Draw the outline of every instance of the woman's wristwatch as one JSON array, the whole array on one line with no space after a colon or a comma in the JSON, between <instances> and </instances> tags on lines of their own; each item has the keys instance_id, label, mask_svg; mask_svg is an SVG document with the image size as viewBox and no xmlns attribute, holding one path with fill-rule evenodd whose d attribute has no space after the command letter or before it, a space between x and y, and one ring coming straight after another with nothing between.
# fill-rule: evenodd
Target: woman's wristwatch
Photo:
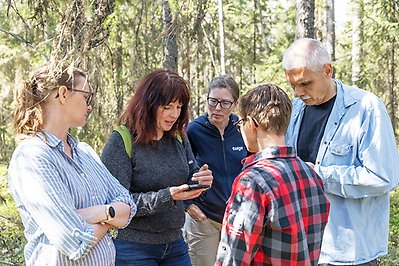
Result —
<instances>
[{"instance_id":1,"label":"woman's wristwatch","mask_svg":"<svg viewBox=\"0 0 399 266\"><path fill-rule=\"evenodd\" d=\"M104 224L111 220L115 217L115 210L113 206L111 205L104 205L105 207L106 220L101 222L102 225L106 225Z\"/></svg>"}]
</instances>

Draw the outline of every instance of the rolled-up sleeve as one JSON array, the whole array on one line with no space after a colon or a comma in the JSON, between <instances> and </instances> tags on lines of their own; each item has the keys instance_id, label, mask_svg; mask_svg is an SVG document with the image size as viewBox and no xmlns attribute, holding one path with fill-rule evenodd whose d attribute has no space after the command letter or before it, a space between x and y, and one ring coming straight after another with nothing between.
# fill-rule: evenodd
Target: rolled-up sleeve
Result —
<instances>
[{"instance_id":1,"label":"rolled-up sleeve","mask_svg":"<svg viewBox=\"0 0 399 266\"><path fill-rule=\"evenodd\" d=\"M54 158L50 159L49 155L34 147L25 147L14 159L12 166L9 170L10 189L22 205L22 214L28 217L30 226L40 228L48 239L51 244L55 245L58 249L72 260L76 260L87 254L92 247L96 244L97 240L94 235L92 226L81 219L77 213L69 190L53 162Z\"/></svg>"},{"instance_id":2,"label":"rolled-up sleeve","mask_svg":"<svg viewBox=\"0 0 399 266\"><path fill-rule=\"evenodd\" d=\"M82 149L88 152L89 156L90 156L95 160L97 164L95 168L102 174L103 181L107 189L107 198L105 203L122 202L130 206L130 213L128 221L122 228L126 227L130 222L132 218L136 215L137 211L137 206L134 199L131 195L126 187L122 185L116 177L114 177L101 160L97 153L88 145L84 143L80 143L79 146Z\"/></svg>"},{"instance_id":3,"label":"rolled-up sleeve","mask_svg":"<svg viewBox=\"0 0 399 266\"><path fill-rule=\"evenodd\" d=\"M379 99L375 99L370 107L364 108L364 112L362 118L356 117L352 119L361 119L360 128L355 128L351 125L358 123L351 123L347 122L341 126L347 132L357 132L357 139L346 139L348 155L342 155L346 149L337 149L331 146L327 154L334 153L332 156L338 157L353 156L347 163L328 165L321 165L316 167L325 185L326 192L339 196L347 198L360 198L377 196L385 194L392 190L398 185L399 167L399 157L393 131L390 120L385 108ZM343 138L341 142L346 141Z\"/></svg>"}]
</instances>

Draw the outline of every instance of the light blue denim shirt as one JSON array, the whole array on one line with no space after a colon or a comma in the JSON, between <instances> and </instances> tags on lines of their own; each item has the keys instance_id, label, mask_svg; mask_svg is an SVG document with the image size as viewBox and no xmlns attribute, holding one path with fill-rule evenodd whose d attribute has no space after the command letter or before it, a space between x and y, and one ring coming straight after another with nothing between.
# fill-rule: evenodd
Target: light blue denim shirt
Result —
<instances>
[{"instance_id":1,"label":"light blue denim shirt","mask_svg":"<svg viewBox=\"0 0 399 266\"><path fill-rule=\"evenodd\" d=\"M107 234L97 243L92 226L84 221L81 216L77 213L77 209L117 202L123 202L130 205L131 211L130 220L136 211L136 206L128 191L109 172L93 149L85 143L79 142L68 134L68 141L74 154L71 159L64 151L64 145L62 141L53 135L46 133L46 137L40 133L36 136L25 140L16 148L13 154L8 173L9 177L9 187L21 216L25 229L25 235L27 242L24 252L27 265L59 265L102 266L115 265L115 249L111 237Z\"/></svg>"},{"instance_id":2,"label":"light blue denim shirt","mask_svg":"<svg viewBox=\"0 0 399 266\"><path fill-rule=\"evenodd\" d=\"M341 81L335 80L337 87L337 96L326 126L320 145L315 163L315 170L321 177L324 183L326 195L331 205L329 220L324 233L319 263L329 263L339 265L361 264L372 260L387 253L387 248L389 229L389 192L398 185L399 165L399 157L396 143L391 123L385 107L381 100L372 93L353 87L343 85ZM287 133L287 145L297 147L297 139L305 105L299 98L293 101L293 110L289 127Z\"/></svg>"}]
</instances>

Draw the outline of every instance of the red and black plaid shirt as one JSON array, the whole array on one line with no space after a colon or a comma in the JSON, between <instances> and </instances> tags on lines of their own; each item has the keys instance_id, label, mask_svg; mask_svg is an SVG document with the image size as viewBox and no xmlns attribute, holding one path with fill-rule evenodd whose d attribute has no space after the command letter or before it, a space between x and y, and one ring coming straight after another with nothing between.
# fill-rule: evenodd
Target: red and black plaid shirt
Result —
<instances>
[{"instance_id":1,"label":"red and black plaid shirt","mask_svg":"<svg viewBox=\"0 0 399 266\"><path fill-rule=\"evenodd\" d=\"M222 236L218 251L216 265L290 265L295 266L306 265L317 265L324 229L328 219L329 209L329 203L324 194L324 189L321 178L316 174L314 170L296 156L295 148L289 147L271 147L244 159L243 171L235 180L224 216Z\"/></svg>"}]
</instances>

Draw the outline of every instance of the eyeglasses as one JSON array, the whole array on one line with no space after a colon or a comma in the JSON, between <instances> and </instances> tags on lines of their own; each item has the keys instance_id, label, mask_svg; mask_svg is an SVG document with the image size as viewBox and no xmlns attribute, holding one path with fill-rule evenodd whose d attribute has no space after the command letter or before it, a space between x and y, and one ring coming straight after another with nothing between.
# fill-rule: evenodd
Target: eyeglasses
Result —
<instances>
[{"instance_id":1,"label":"eyeglasses","mask_svg":"<svg viewBox=\"0 0 399 266\"><path fill-rule=\"evenodd\" d=\"M207 102L210 106L215 107L219 104L220 104L221 108L226 109L232 108L231 107L234 102L223 100L220 101L214 98L210 97L208 97L207 100Z\"/></svg>"},{"instance_id":2,"label":"eyeglasses","mask_svg":"<svg viewBox=\"0 0 399 266\"><path fill-rule=\"evenodd\" d=\"M91 105L94 95L94 93L90 91L83 90L77 89L73 89L67 88L72 91L79 92L83 93L88 94L88 97L86 97L86 102L87 106ZM55 98L58 98L59 97L59 93L58 93Z\"/></svg>"},{"instance_id":3,"label":"eyeglasses","mask_svg":"<svg viewBox=\"0 0 399 266\"><path fill-rule=\"evenodd\" d=\"M236 126L237 131L241 132L241 126L243 126L245 120L246 119L242 118L240 119L234 123L235 128Z\"/></svg>"},{"instance_id":4,"label":"eyeglasses","mask_svg":"<svg viewBox=\"0 0 399 266\"><path fill-rule=\"evenodd\" d=\"M86 99L86 102L87 106L91 105L93 99L94 93L90 91L81 90L77 89L72 89L72 91L81 92L89 95L88 96Z\"/></svg>"},{"instance_id":5,"label":"eyeglasses","mask_svg":"<svg viewBox=\"0 0 399 266\"><path fill-rule=\"evenodd\" d=\"M242 118L240 119L234 123L234 126L236 126L236 128L240 133L241 131L241 126L243 126L243 125L246 120L246 118ZM250 117L254 123L255 125L255 127L259 127L259 125L255 118L251 117Z\"/></svg>"}]
</instances>

